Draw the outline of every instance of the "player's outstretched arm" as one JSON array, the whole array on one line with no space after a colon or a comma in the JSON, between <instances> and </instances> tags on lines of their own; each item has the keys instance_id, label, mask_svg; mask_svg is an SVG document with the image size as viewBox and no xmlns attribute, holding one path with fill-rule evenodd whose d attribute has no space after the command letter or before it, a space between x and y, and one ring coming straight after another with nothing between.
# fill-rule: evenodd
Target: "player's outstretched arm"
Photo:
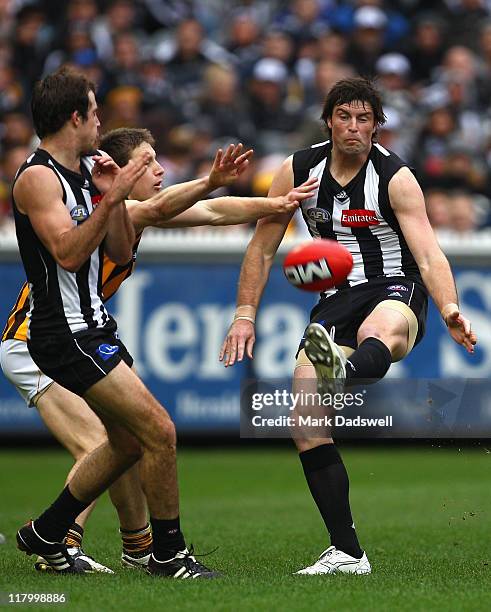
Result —
<instances>
[{"instance_id":1,"label":"player's outstretched arm","mask_svg":"<svg viewBox=\"0 0 491 612\"><path fill-rule=\"evenodd\" d=\"M212 168L208 176L169 187L152 197L142 202L131 201L127 202L127 207L136 232L139 233L147 227L167 227L166 222L187 210L208 195L217 188L231 184L247 169L253 150L243 151L243 144L229 146L224 153L220 148L216 154ZM187 226L202 224L200 223L188 223Z\"/></svg>"},{"instance_id":2,"label":"player's outstretched arm","mask_svg":"<svg viewBox=\"0 0 491 612\"><path fill-rule=\"evenodd\" d=\"M472 332L470 321L461 314L459 309L457 292L453 275L448 261L441 249L428 219L423 194L417 181L409 169L404 167L397 172L389 183L389 197L391 204L407 243L419 267L424 282L429 292L447 325L450 334L456 342L463 345L469 353L473 353L478 337Z\"/></svg>"},{"instance_id":3,"label":"player's outstretched arm","mask_svg":"<svg viewBox=\"0 0 491 612\"><path fill-rule=\"evenodd\" d=\"M124 198L126 188L120 179L112 192L108 192L102 199L97 208L84 223L75 226L63 201L62 189L59 181L49 168L39 165L26 169L15 182L13 193L18 210L28 216L35 232L59 265L70 272L76 272L98 247L107 233L109 217L113 208L121 203Z\"/></svg>"},{"instance_id":4,"label":"player's outstretched arm","mask_svg":"<svg viewBox=\"0 0 491 612\"><path fill-rule=\"evenodd\" d=\"M240 197L228 196L215 198L198 202L191 208L173 218L157 225L159 227L174 228L202 226L206 225L217 226L223 226L247 223L252 223L261 218L273 215L295 212L301 201L313 197L318 186L318 178L311 178L301 185L291 190L285 195L273 197Z\"/></svg>"},{"instance_id":5,"label":"player's outstretched arm","mask_svg":"<svg viewBox=\"0 0 491 612\"><path fill-rule=\"evenodd\" d=\"M242 361L245 354L252 359L255 340L255 332L254 328L256 312L277 250L294 212L289 212L272 216L259 220L253 237L248 247L241 267L236 312L221 349L219 357L226 367L231 366L237 361ZM288 157L274 178L269 193L271 197L286 194L293 188L293 180L292 157Z\"/></svg>"}]
</instances>

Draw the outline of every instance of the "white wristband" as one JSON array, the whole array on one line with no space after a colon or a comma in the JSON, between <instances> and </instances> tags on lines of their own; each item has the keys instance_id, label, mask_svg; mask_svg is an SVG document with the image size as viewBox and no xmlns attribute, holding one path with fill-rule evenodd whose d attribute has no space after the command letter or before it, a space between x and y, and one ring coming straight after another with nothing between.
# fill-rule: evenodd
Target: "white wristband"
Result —
<instances>
[{"instance_id":1,"label":"white wristband","mask_svg":"<svg viewBox=\"0 0 491 612\"><path fill-rule=\"evenodd\" d=\"M246 320L252 323L253 324L255 324L255 319L251 317L243 315L239 315L234 317L234 322L238 320Z\"/></svg>"},{"instance_id":2,"label":"white wristband","mask_svg":"<svg viewBox=\"0 0 491 612\"><path fill-rule=\"evenodd\" d=\"M459 311L460 310L458 304L454 303L448 303L443 307L441 311L441 315L445 323L449 313L455 311L455 310Z\"/></svg>"}]
</instances>

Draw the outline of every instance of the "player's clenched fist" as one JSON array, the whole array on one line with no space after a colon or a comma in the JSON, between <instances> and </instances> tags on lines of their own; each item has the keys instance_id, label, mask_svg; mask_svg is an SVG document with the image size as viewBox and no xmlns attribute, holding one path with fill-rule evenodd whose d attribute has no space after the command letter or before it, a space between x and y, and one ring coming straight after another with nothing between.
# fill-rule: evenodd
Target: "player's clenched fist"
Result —
<instances>
[{"instance_id":1,"label":"player's clenched fist","mask_svg":"<svg viewBox=\"0 0 491 612\"><path fill-rule=\"evenodd\" d=\"M255 331L253 322L245 319L235 319L229 329L220 351L219 360L224 362L225 367L232 366L236 362L242 362L245 353L249 358L253 358L253 348L255 341Z\"/></svg>"}]
</instances>

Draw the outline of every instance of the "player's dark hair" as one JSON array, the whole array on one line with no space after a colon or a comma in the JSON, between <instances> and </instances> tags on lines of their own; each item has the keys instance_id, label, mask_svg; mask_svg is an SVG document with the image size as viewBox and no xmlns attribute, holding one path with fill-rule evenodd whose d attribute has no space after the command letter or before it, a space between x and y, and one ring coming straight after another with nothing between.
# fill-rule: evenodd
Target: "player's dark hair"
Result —
<instances>
[{"instance_id":1,"label":"player's dark hair","mask_svg":"<svg viewBox=\"0 0 491 612\"><path fill-rule=\"evenodd\" d=\"M102 136L99 148L112 157L117 164L121 167L125 166L129 160L133 151L143 143L148 143L153 148L155 141L150 131L142 128L119 128L111 131Z\"/></svg>"},{"instance_id":2,"label":"player's dark hair","mask_svg":"<svg viewBox=\"0 0 491 612\"><path fill-rule=\"evenodd\" d=\"M34 126L37 134L41 139L49 135L54 134L60 130L76 110L85 121L88 116L89 100L88 95L90 91L95 92L95 85L82 74L68 67L62 67L55 72L47 76L35 85L31 101L31 108Z\"/></svg>"},{"instance_id":3,"label":"player's dark hair","mask_svg":"<svg viewBox=\"0 0 491 612\"><path fill-rule=\"evenodd\" d=\"M382 100L380 92L375 87L373 82L368 79L361 77L356 77L348 79L340 80L332 87L327 96L323 108L321 118L325 123L327 131L331 136L331 131L326 121L331 118L335 107L344 104L349 104L354 101L360 101L364 104L369 104L374 114L375 124L376 128L382 125L386 122L386 117L383 111ZM374 137L377 135L375 131Z\"/></svg>"}]
</instances>

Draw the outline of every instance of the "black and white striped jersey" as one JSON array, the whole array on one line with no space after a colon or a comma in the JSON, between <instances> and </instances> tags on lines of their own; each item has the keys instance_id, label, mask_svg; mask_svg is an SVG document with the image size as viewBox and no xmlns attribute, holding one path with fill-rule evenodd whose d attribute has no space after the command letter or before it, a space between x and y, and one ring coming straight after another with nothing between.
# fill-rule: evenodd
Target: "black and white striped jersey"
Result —
<instances>
[{"instance_id":1,"label":"black and white striped jersey","mask_svg":"<svg viewBox=\"0 0 491 612\"><path fill-rule=\"evenodd\" d=\"M376 277L392 277L403 276L422 283L420 272L389 202L388 187L389 181L400 168L408 165L397 156L375 142L372 146L367 161L353 179L342 188L330 174L331 142L327 141L297 152L293 156L294 183L296 187L313 175L319 179L319 188L313 197L302 202L302 214L311 235L315 238L333 239L344 245L352 254L354 266L343 288L365 282ZM325 292L326 296L336 293L336 288Z\"/></svg>"},{"instance_id":2,"label":"black and white striped jersey","mask_svg":"<svg viewBox=\"0 0 491 612\"><path fill-rule=\"evenodd\" d=\"M102 267L104 253L103 242L77 272L70 272L60 267L36 234L27 215L19 212L13 198L13 206L18 244L25 270L30 291L30 300L28 338L39 340L48 337L71 334L93 328L114 327L114 321L109 315L101 299ZM28 168L35 165L44 165L52 170L60 182L63 193L63 201L73 221L74 226L83 223L93 211L101 196L92 182L91 171L94 163L90 156L81 157L81 175L62 166L45 150L37 149L19 169L16 179Z\"/></svg>"}]
</instances>

